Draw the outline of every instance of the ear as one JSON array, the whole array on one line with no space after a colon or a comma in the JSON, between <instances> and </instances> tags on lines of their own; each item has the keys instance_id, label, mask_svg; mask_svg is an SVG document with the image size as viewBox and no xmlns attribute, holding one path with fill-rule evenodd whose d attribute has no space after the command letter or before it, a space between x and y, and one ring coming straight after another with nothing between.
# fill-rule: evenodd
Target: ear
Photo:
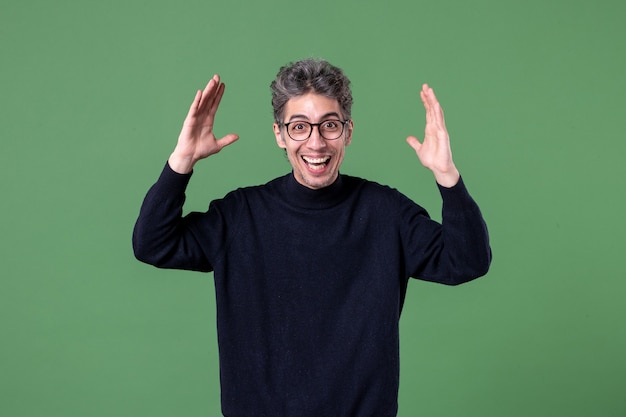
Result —
<instances>
[{"instance_id":1,"label":"ear","mask_svg":"<svg viewBox=\"0 0 626 417\"><path fill-rule=\"evenodd\" d=\"M350 144L351 143L352 135L354 127L354 124L352 120L349 120L349 121L346 126L346 131L345 144L346 146Z\"/></svg>"},{"instance_id":2,"label":"ear","mask_svg":"<svg viewBox=\"0 0 626 417\"><path fill-rule=\"evenodd\" d=\"M273 124L273 129L277 144L280 148L286 149L286 144L282 135L280 126L276 123Z\"/></svg>"}]
</instances>

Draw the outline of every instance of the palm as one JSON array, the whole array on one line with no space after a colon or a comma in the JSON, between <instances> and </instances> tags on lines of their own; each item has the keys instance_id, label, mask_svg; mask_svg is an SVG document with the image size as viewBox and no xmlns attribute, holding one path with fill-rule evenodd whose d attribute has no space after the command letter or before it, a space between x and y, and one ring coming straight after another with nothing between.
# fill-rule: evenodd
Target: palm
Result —
<instances>
[{"instance_id":1,"label":"palm","mask_svg":"<svg viewBox=\"0 0 626 417\"><path fill-rule=\"evenodd\" d=\"M444 183L456 182L455 178L456 176L458 181L458 172L453 162L449 137L445 124L443 111L432 89L425 84L419 94L426 110L426 123L423 141L420 143L418 139L412 136L408 137L407 141L414 149L422 165L431 170L435 175L438 181L441 179L440 183Z\"/></svg>"},{"instance_id":2,"label":"palm","mask_svg":"<svg viewBox=\"0 0 626 417\"><path fill-rule=\"evenodd\" d=\"M198 91L190 107L179 136L178 143L170 160L186 161L185 165L193 166L198 160L205 158L218 152L238 139L237 135L229 134L220 139L216 138L213 131L215 116L224 92L225 86L216 74L209 82L203 91ZM179 171L188 171L186 166Z\"/></svg>"},{"instance_id":3,"label":"palm","mask_svg":"<svg viewBox=\"0 0 626 417\"><path fill-rule=\"evenodd\" d=\"M213 121L214 117L208 114L207 111L200 108L193 109L193 105L183 125L179 138L179 144L185 147L190 154L194 155L195 159L200 159L205 158L219 151L218 142L213 132Z\"/></svg>"}]
</instances>

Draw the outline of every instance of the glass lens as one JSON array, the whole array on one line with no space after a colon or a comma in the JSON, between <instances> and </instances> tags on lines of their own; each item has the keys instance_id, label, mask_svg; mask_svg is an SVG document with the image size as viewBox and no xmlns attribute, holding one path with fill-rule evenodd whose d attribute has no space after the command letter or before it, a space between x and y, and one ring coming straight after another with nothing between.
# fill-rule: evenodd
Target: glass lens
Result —
<instances>
[{"instance_id":1,"label":"glass lens","mask_svg":"<svg viewBox=\"0 0 626 417\"><path fill-rule=\"evenodd\" d=\"M321 123L319 127L320 133L324 138L329 140L336 139L341 135L343 128L343 124L338 120L326 120Z\"/></svg>"},{"instance_id":2,"label":"glass lens","mask_svg":"<svg viewBox=\"0 0 626 417\"><path fill-rule=\"evenodd\" d=\"M288 126L288 133L291 138L295 140L306 140L310 135L312 127L308 122L300 121L295 122L291 122Z\"/></svg>"}]
</instances>

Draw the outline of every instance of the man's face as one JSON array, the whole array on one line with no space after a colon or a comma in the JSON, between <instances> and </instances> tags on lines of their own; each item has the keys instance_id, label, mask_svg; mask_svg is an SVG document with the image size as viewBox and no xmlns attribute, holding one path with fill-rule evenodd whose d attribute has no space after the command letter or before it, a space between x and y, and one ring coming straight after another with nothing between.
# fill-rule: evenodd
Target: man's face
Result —
<instances>
[{"instance_id":1,"label":"man's face","mask_svg":"<svg viewBox=\"0 0 626 417\"><path fill-rule=\"evenodd\" d=\"M293 168L294 176L299 183L311 189L319 189L330 185L337 179L340 166L343 160L346 146L350 144L353 125L352 120L345 124L342 135L338 139L330 140L324 139L320 134L317 126L313 127L310 137L303 141L296 141L290 138L285 128L275 123L273 127L278 146L286 150L288 158ZM303 121L315 124L328 120L344 120L338 101L315 93L307 93L307 94L289 99L285 106L283 123Z\"/></svg>"}]
</instances>

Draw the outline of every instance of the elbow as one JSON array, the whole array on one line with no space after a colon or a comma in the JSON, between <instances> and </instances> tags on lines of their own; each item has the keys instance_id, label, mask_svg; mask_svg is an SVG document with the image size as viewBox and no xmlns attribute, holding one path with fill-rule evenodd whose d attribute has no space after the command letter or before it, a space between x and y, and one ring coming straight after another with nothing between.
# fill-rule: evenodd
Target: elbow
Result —
<instances>
[{"instance_id":1,"label":"elbow","mask_svg":"<svg viewBox=\"0 0 626 417\"><path fill-rule=\"evenodd\" d=\"M144 246L138 245L133 245L133 250L135 258L139 261L146 264L159 268L171 268L171 267L168 261L168 257L161 252L163 251L154 250Z\"/></svg>"},{"instance_id":2,"label":"elbow","mask_svg":"<svg viewBox=\"0 0 626 417\"><path fill-rule=\"evenodd\" d=\"M455 268L455 273L451 274L451 279L445 283L452 286L456 286L476 279L487 275L491 265L492 257L492 253L490 247L480 256L476 256L471 259L464 262L462 267L460 266Z\"/></svg>"},{"instance_id":3,"label":"elbow","mask_svg":"<svg viewBox=\"0 0 626 417\"><path fill-rule=\"evenodd\" d=\"M142 262L158 268L167 269L181 269L205 272L211 271L212 267L201 253L192 254L186 251L179 245L157 240L143 239L138 238L137 235L133 235L132 244L133 252L136 259Z\"/></svg>"},{"instance_id":4,"label":"elbow","mask_svg":"<svg viewBox=\"0 0 626 417\"><path fill-rule=\"evenodd\" d=\"M157 266L155 265L159 262L154 258L154 252L149 250L143 245L139 243L133 238L132 246L134 255L136 259L144 263Z\"/></svg>"},{"instance_id":5,"label":"elbow","mask_svg":"<svg viewBox=\"0 0 626 417\"><path fill-rule=\"evenodd\" d=\"M490 268L492 259L492 252L490 247L487 247L482 257L477 257L473 266L473 271L474 279L484 276L487 274Z\"/></svg>"},{"instance_id":6,"label":"elbow","mask_svg":"<svg viewBox=\"0 0 626 417\"><path fill-rule=\"evenodd\" d=\"M158 267L160 267L162 262L162 255L154 246L149 244L145 239L141 239L136 233L133 233L132 240L132 247L135 258L141 262Z\"/></svg>"}]
</instances>

